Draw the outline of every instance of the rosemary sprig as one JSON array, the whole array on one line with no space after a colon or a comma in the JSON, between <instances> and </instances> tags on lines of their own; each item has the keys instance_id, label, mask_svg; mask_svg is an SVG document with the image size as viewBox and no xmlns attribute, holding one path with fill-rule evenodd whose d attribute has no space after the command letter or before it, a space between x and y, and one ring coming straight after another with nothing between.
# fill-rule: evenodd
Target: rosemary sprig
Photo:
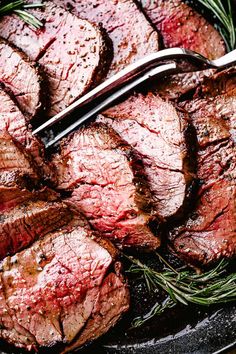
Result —
<instances>
[{"instance_id":1,"label":"rosemary sprig","mask_svg":"<svg viewBox=\"0 0 236 354\"><path fill-rule=\"evenodd\" d=\"M226 44L227 48L228 51L232 50L236 48L236 30L234 21L233 16L231 1L232 0L227 0L226 5L223 5L223 4L222 0L197 0L212 12L219 21L221 25L219 28L219 30Z\"/></svg>"},{"instance_id":2,"label":"rosemary sprig","mask_svg":"<svg viewBox=\"0 0 236 354\"><path fill-rule=\"evenodd\" d=\"M0 7L0 17L6 15L13 13L17 14L18 16L28 24L38 29L39 28L43 26L43 23L40 21L34 16L27 11L27 9L32 8L36 8L45 6L41 3L25 4L25 1L21 0L17 1L12 2Z\"/></svg>"},{"instance_id":3,"label":"rosemary sprig","mask_svg":"<svg viewBox=\"0 0 236 354\"><path fill-rule=\"evenodd\" d=\"M187 269L176 271L164 260L165 268L163 272L158 272L137 259L127 255L124 256L133 264L127 272L141 276L145 281L147 288L150 292L154 291L159 288L163 289L168 295L167 299L162 304L156 303L149 313L144 316L135 318L131 326L136 327L140 326L151 318L162 313L168 308L175 306L178 302L186 306L191 303L203 306L208 306L214 304L232 302L236 300L236 273L227 274L227 270L228 262L223 260L213 269L201 274L196 274L194 271ZM162 260L164 259L157 253L158 258Z\"/></svg>"}]
</instances>

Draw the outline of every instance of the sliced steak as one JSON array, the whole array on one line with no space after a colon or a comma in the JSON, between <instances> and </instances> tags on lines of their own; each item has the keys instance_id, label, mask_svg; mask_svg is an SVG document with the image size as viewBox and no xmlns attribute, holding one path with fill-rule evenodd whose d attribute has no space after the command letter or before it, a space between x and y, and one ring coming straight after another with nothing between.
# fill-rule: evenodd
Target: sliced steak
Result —
<instances>
[{"instance_id":1,"label":"sliced steak","mask_svg":"<svg viewBox=\"0 0 236 354\"><path fill-rule=\"evenodd\" d=\"M48 233L68 223L72 217L72 213L66 205L56 202L50 202L39 201L35 202L27 202L16 207L1 214L0 221L0 242L1 246L0 251L0 260L8 255L12 255L28 246L37 239L42 237Z\"/></svg>"},{"instance_id":2,"label":"sliced steak","mask_svg":"<svg viewBox=\"0 0 236 354\"><path fill-rule=\"evenodd\" d=\"M41 86L40 88L41 79L38 68L34 64L30 62L27 56L4 40L0 38L0 81L14 96L18 104L20 109L29 120L36 116L41 106Z\"/></svg>"},{"instance_id":3,"label":"sliced steak","mask_svg":"<svg viewBox=\"0 0 236 354\"><path fill-rule=\"evenodd\" d=\"M59 183L58 188L62 190L72 189L72 195L68 202L75 206L87 217L93 228L102 232L104 236L114 240L118 245L127 246L145 247L152 249L158 247L160 242L158 238L154 236L149 227L149 224L152 219L151 212L151 198L149 189L147 187L141 164L132 155L132 149L112 129L100 124L94 124L87 128L79 131L73 135L61 145L61 154L54 157L53 161L57 170Z\"/></svg>"},{"instance_id":4,"label":"sliced steak","mask_svg":"<svg viewBox=\"0 0 236 354\"><path fill-rule=\"evenodd\" d=\"M45 158L44 147L42 143L34 136L32 134L29 126L27 125L25 117L20 110L17 105L9 94L4 91L5 90L0 89L0 130L8 131L11 136L18 142L24 146L28 155L31 155L35 162L35 165L37 165L38 172L45 180L53 182L56 179L50 165Z\"/></svg>"},{"instance_id":5,"label":"sliced steak","mask_svg":"<svg viewBox=\"0 0 236 354\"><path fill-rule=\"evenodd\" d=\"M188 157L185 139L188 129L186 115L181 112L176 110L171 104L162 100L159 96L150 93L145 96L140 94L132 96L125 101L109 109L100 116L97 120L108 124L116 130L124 140L128 142L135 150L138 156L143 162L145 170L152 193L152 198L154 202L157 213L164 218L175 216L182 213L188 191L192 178L188 164Z\"/></svg>"},{"instance_id":6,"label":"sliced steak","mask_svg":"<svg viewBox=\"0 0 236 354\"><path fill-rule=\"evenodd\" d=\"M207 22L202 16L181 0L138 0L141 5L142 5L145 12L152 22L160 32L162 36L165 48L174 47L180 47L193 50L211 59L217 58L225 54L226 50L223 39L214 27Z\"/></svg>"},{"instance_id":7,"label":"sliced steak","mask_svg":"<svg viewBox=\"0 0 236 354\"><path fill-rule=\"evenodd\" d=\"M142 12L138 7L133 0L111 0L107 1L101 0L90 0L86 1L76 0L54 0L55 3L63 6L74 14L82 18L93 22L97 24L101 23L102 25L107 31L113 43L114 51L114 58L109 71L108 76L109 77L115 74L129 64L132 63L148 54L155 52L159 50L159 37L157 31L155 31Z\"/></svg>"},{"instance_id":8,"label":"sliced steak","mask_svg":"<svg viewBox=\"0 0 236 354\"><path fill-rule=\"evenodd\" d=\"M183 97L190 94L195 89L208 77L211 77L215 73L215 69L209 69L207 70L199 71L195 72L183 73L166 77L159 79L157 83L154 84L155 90L161 97L167 100L183 100Z\"/></svg>"},{"instance_id":9,"label":"sliced steak","mask_svg":"<svg viewBox=\"0 0 236 354\"><path fill-rule=\"evenodd\" d=\"M19 347L36 350L40 347L51 347L56 344L70 345L76 341L76 347L89 342L98 336L106 332L129 306L129 296L127 288L120 273L113 273L111 268L115 256L115 252L111 245L104 242L100 245L100 239L95 239L84 220L77 216L75 223L48 235L43 239L35 243L29 248L11 258L6 258L2 263L1 268L0 291L0 337ZM93 333L86 333L88 323L100 317L104 326L97 328L96 323L93 324ZM116 295L113 299L116 305L109 301L105 306L104 301L108 292ZM111 323L105 320L111 318ZM82 341L78 340L82 335Z\"/></svg>"},{"instance_id":10,"label":"sliced steak","mask_svg":"<svg viewBox=\"0 0 236 354\"><path fill-rule=\"evenodd\" d=\"M8 40L21 49L28 55L31 60L40 63L46 74L48 79L48 83L47 87L49 98L49 106L48 115L52 116L65 108L76 99L97 83L107 70L111 58L111 54L108 48L105 34L99 28L87 21L80 19L47 0L43 9L35 9L31 11L36 17L44 23L44 27L36 31L31 27L26 25L24 21L15 16L6 16L1 19L0 24L0 28L1 36Z\"/></svg>"},{"instance_id":11,"label":"sliced steak","mask_svg":"<svg viewBox=\"0 0 236 354\"><path fill-rule=\"evenodd\" d=\"M1 213L27 200L31 199L54 200L58 199L57 193L48 188L43 186L41 182L40 176L38 173L38 169L31 156L22 145L15 140L8 132L0 130L0 211Z\"/></svg>"},{"instance_id":12,"label":"sliced steak","mask_svg":"<svg viewBox=\"0 0 236 354\"><path fill-rule=\"evenodd\" d=\"M170 232L172 246L178 255L190 263L196 265L207 265L218 260L223 257L228 258L235 256L236 252L236 145L236 135L236 74L230 71L216 75L211 79L206 80L205 84L198 90L193 100L182 104L189 111L194 125L197 131L198 141L198 170L199 188L197 197L194 208L186 222L182 225L177 227Z\"/></svg>"},{"instance_id":13,"label":"sliced steak","mask_svg":"<svg viewBox=\"0 0 236 354\"><path fill-rule=\"evenodd\" d=\"M116 264L116 273L110 273L104 280L101 287L100 291L99 296L96 301L91 317L87 322L83 330L78 339L75 340L72 344L68 346L64 352L69 352L85 344L92 340L94 340L101 336L104 332L104 328L107 331L111 327L115 325L119 319L122 313L127 312L129 297L127 289L124 285L123 279L119 275L120 273L118 264Z\"/></svg>"}]
</instances>

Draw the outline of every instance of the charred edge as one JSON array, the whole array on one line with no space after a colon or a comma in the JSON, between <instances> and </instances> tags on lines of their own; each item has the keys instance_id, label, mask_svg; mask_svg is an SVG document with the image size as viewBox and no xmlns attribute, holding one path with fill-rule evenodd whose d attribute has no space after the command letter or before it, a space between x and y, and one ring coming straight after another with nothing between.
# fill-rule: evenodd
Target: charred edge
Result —
<instances>
[{"instance_id":1,"label":"charred edge","mask_svg":"<svg viewBox=\"0 0 236 354\"><path fill-rule=\"evenodd\" d=\"M2 43L10 47L20 56L23 61L27 62L32 69L36 71L35 72L38 77L40 89L38 102L39 102L37 109L34 116L29 116L26 112L22 112L26 118L27 123L31 122L31 119L35 119L40 117L44 108L44 103L45 99L44 94L42 89L42 85L41 83L43 82L42 77L42 71L38 64L34 61L30 60L30 58L20 49L12 43L2 38L0 38L0 43ZM12 97L11 97L14 101L17 104L15 96L13 94L9 88L9 95L14 96Z\"/></svg>"}]
</instances>

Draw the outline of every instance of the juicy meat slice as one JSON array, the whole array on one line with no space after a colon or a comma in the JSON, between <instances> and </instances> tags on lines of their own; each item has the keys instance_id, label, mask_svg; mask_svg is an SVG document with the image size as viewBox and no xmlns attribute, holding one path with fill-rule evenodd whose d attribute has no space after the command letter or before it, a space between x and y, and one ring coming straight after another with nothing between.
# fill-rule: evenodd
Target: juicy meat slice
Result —
<instances>
[{"instance_id":1,"label":"juicy meat slice","mask_svg":"<svg viewBox=\"0 0 236 354\"><path fill-rule=\"evenodd\" d=\"M5 90L0 89L0 130L6 131L18 142L24 146L27 153L32 156L37 166L38 172L43 179L54 182L55 177L51 168L50 164L46 161L45 157L44 148L43 144L34 136L32 134L30 129L27 125L25 117L9 94L4 91Z\"/></svg>"},{"instance_id":2,"label":"juicy meat slice","mask_svg":"<svg viewBox=\"0 0 236 354\"><path fill-rule=\"evenodd\" d=\"M217 74L212 78L207 80L196 93L194 99L188 102L182 104L189 112L197 132L198 142L198 169L197 176L199 180L199 188L194 209L189 215L187 221L170 232L172 246L179 256L186 260L186 261L195 265L207 265L222 258L229 258L235 256L236 252L236 148L235 132L236 132L236 90L235 91L236 77L235 72L229 72Z\"/></svg>"},{"instance_id":3,"label":"juicy meat slice","mask_svg":"<svg viewBox=\"0 0 236 354\"><path fill-rule=\"evenodd\" d=\"M165 218L181 214L192 178L189 170L186 144L185 137L188 125L185 119L186 115L177 110L169 103L162 100L159 96L150 93L145 96L141 94L132 96L123 102L105 111L98 119L110 126L120 134L120 136L132 146L143 163L148 182L152 192L152 198L154 202L157 213Z\"/></svg>"},{"instance_id":4,"label":"juicy meat slice","mask_svg":"<svg viewBox=\"0 0 236 354\"><path fill-rule=\"evenodd\" d=\"M0 212L6 211L21 203L30 199L36 200L37 198L50 201L57 199L58 197L57 193L48 188L43 186L41 183L40 175L38 173L38 169L32 158L23 146L15 140L12 137L8 132L0 130Z\"/></svg>"},{"instance_id":5,"label":"juicy meat slice","mask_svg":"<svg viewBox=\"0 0 236 354\"><path fill-rule=\"evenodd\" d=\"M14 141L8 132L0 131L0 209L1 213L4 209L7 209L19 203L32 197L32 191L39 187L39 178L30 157L22 147Z\"/></svg>"},{"instance_id":6,"label":"juicy meat slice","mask_svg":"<svg viewBox=\"0 0 236 354\"><path fill-rule=\"evenodd\" d=\"M80 19L61 8L57 6L51 1L46 1L43 9L35 9L31 11L36 17L44 23L43 29L36 30L30 26L16 16L6 16L1 19L0 24L0 28L1 36L8 40L21 49L28 55L30 59L39 63L42 67L48 79L47 87L49 98L48 115L52 116L65 108L71 103L99 81L103 73L107 71L111 56L110 50L108 47L106 37L100 29L86 20Z\"/></svg>"},{"instance_id":7,"label":"juicy meat slice","mask_svg":"<svg viewBox=\"0 0 236 354\"><path fill-rule=\"evenodd\" d=\"M0 293L0 337L20 347L30 350L40 347L51 347L56 344L60 343L66 346L78 339L94 314L101 316L104 324L106 318L113 317L117 320L129 306L129 293L121 275L113 272L111 268L115 256L115 252L111 245L104 242L100 246L100 241L94 237L83 219L78 215L75 222L53 233L49 234L43 239L36 242L29 248L11 258L6 258L1 264ZM111 324L107 324L101 328L94 327L94 332L87 335L83 343L90 342L96 336L106 332ZM114 307L112 302L107 302L105 310L103 302L107 292L120 294L119 288L123 289L122 298L118 296L114 299L117 303Z\"/></svg>"},{"instance_id":8,"label":"juicy meat slice","mask_svg":"<svg viewBox=\"0 0 236 354\"><path fill-rule=\"evenodd\" d=\"M7 131L0 131L0 173L6 172L17 171L21 171L22 174L27 174L31 179L38 180L38 175L36 171L36 167L33 163L32 158L23 147L15 140L12 137Z\"/></svg>"},{"instance_id":9,"label":"juicy meat slice","mask_svg":"<svg viewBox=\"0 0 236 354\"><path fill-rule=\"evenodd\" d=\"M100 292L95 304L92 314L91 318L87 321L86 325L83 330L78 339L68 346L64 352L68 352L82 346L89 341L94 340L101 336L104 332L104 328L107 332L107 330L116 324L120 317L120 313L127 312L129 296L126 287L124 287L124 282L122 278L116 275L119 274L119 270L117 274L113 273L109 273L107 277L103 281Z\"/></svg>"},{"instance_id":10,"label":"juicy meat slice","mask_svg":"<svg viewBox=\"0 0 236 354\"><path fill-rule=\"evenodd\" d=\"M5 212L1 213L0 220L0 259L2 259L8 255L12 255L28 246L37 239L42 237L48 233L68 223L72 219L72 214L68 207L62 203L56 202L50 202L38 201L36 202L28 202L24 204L21 204L14 208Z\"/></svg>"},{"instance_id":11,"label":"juicy meat slice","mask_svg":"<svg viewBox=\"0 0 236 354\"><path fill-rule=\"evenodd\" d=\"M188 94L199 86L206 78L211 77L215 73L215 69L209 69L205 70L195 72L182 73L162 78L158 82L154 84L155 90L160 96L167 100L183 100L183 97Z\"/></svg>"},{"instance_id":12,"label":"juicy meat slice","mask_svg":"<svg viewBox=\"0 0 236 354\"><path fill-rule=\"evenodd\" d=\"M107 1L101 0L90 0L86 1L80 0L54 0L55 3L63 6L74 14L97 24L101 23L108 33L113 43L114 51L114 58L107 76L109 77L113 75L129 64L132 63L148 54L155 52L159 50L159 36L140 9L133 0L111 0Z\"/></svg>"},{"instance_id":13,"label":"juicy meat slice","mask_svg":"<svg viewBox=\"0 0 236 354\"><path fill-rule=\"evenodd\" d=\"M152 22L160 32L162 36L165 48L174 47L180 47L193 50L205 56L210 59L215 59L225 54L226 50L223 39L215 28L210 24L199 14L181 0L137 0L142 5L145 12Z\"/></svg>"},{"instance_id":14,"label":"juicy meat slice","mask_svg":"<svg viewBox=\"0 0 236 354\"><path fill-rule=\"evenodd\" d=\"M40 86L41 78L38 71L39 71L35 64L31 63L25 54L18 49L14 47L8 42L0 38L0 81L14 96L21 110L29 120L36 116L41 106L41 88Z\"/></svg>"},{"instance_id":15,"label":"juicy meat slice","mask_svg":"<svg viewBox=\"0 0 236 354\"><path fill-rule=\"evenodd\" d=\"M61 145L61 153L55 156L53 160L57 171L59 180L58 189L65 190L72 189L72 196L68 201L77 207L87 218L95 230L101 231L104 236L113 240L118 244L124 246L135 246L146 247L152 249L158 247L160 242L158 238L154 236L149 227L149 223L152 219L151 212L151 198L149 190L147 187L141 164L133 158L131 147L124 142L112 129L100 124L94 124L87 128L79 131L73 135Z\"/></svg>"}]
</instances>

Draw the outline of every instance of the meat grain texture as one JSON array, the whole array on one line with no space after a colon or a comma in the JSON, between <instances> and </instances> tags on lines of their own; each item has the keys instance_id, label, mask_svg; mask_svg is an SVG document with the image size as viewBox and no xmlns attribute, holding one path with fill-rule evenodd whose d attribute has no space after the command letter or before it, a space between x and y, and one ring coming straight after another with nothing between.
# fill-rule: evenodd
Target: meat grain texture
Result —
<instances>
[{"instance_id":1,"label":"meat grain texture","mask_svg":"<svg viewBox=\"0 0 236 354\"><path fill-rule=\"evenodd\" d=\"M188 102L183 103L184 108L189 112L197 132L198 142L198 153L197 158L198 168L197 176L199 180L199 188L196 200L193 204L194 208L186 222L171 232L170 235L174 249L178 255L188 262L195 265L208 265L222 258L230 258L236 255L236 148L236 133L236 92L235 88L236 80L236 76L234 70L228 70L230 71L217 74L212 78L208 78L196 93L194 99Z\"/></svg>"},{"instance_id":2,"label":"meat grain texture","mask_svg":"<svg viewBox=\"0 0 236 354\"><path fill-rule=\"evenodd\" d=\"M80 0L55 0L55 3L63 6L74 14L82 18L97 24L101 23L106 30L113 43L114 53L114 58L110 67L107 77L110 77L128 65L149 54L159 50L159 35L133 0L111 0L107 1L101 0L90 0L86 1Z\"/></svg>"},{"instance_id":3,"label":"meat grain texture","mask_svg":"<svg viewBox=\"0 0 236 354\"><path fill-rule=\"evenodd\" d=\"M42 142L34 136L32 134L31 129L27 122L27 120L12 97L4 90L0 88L0 131L7 131L15 141L24 147L26 151L25 152L31 160L41 177L41 178L50 183L55 183L55 176L49 162L46 160L45 155L44 146ZM16 159L15 157L15 162L18 163Z\"/></svg>"},{"instance_id":4,"label":"meat grain texture","mask_svg":"<svg viewBox=\"0 0 236 354\"><path fill-rule=\"evenodd\" d=\"M175 47L179 47L193 50L205 56L210 59L215 59L225 54L226 50L224 42L218 31L210 24L206 20L206 19L181 0L137 0L142 5L145 12L160 33L162 37L165 48Z\"/></svg>"},{"instance_id":5,"label":"meat grain texture","mask_svg":"<svg viewBox=\"0 0 236 354\"><path fill-rule=\"evenodd\" d=\"M188 127L187 118L185 114L175 109L173 105L163 100L157 95L150 93L146 95L139 94L132 96L123 102L105 111L97 120L107 124L117 131L123 139L133 147L138 158L142 160L154 203L156 212L164 219L182 214L187 195L188 195L188 189L191 184L192 176L188 161L188 153L186 143L186 138Z\"/></svg>"},{"instance_id":6,"label":"meat grain texture","mask_svg":"<svg viewBox=\"0 0 236 354\"><path fill-rule=\"evenodd\" d=\"M93 124L87 128L79 130L61 145L61 152L53 158L53 162L57 171L59 181L58 190L72 190L72 195L67 202L77 207L86 217L95 230L101 231L104 237L107 237L112 240L117 244L123 246L129 246L142 247L150 249L154 249L158 247L160 243L160 239L154 236L149 227L149 223L153 220L150 190L147 186L142 165L132 155L132 148L120 138L118 134L112 129L100 124Z\"/></svg>"},{"instance_id":7,"label":"meat grain texture","mask_svg":"<svg viewBox=\"0 0 236 354\"><path fill-rule=\"evenodd\" d=\"M119 263L114 264L113 272L111 267L115 260L115 251L111 245L94 238L85 220L77 215L76 220L66 227L48 235L43 239L34 243L31 247L12 257L6 258L1 264L0 295L0 337L19 347L31 350L36 350L40 347L52 347L57 344L61 344L61 350L67 351L66 345L78 347L91 341L107 331L119 318L123 312L127 311L129 304L129 297L128 290L119 271ZM106 299L111 297L116 302L107 303ZM97 327L100 321L102 326Z\"/></svg>"},{"instance_id":8,"label":"meat grain texture","mask_svg":"<svg viewBox=\"0 0 236 354\"><path fill-rule=\"evenodd\" d=\"M107 70L111 59L110 41L108 45L106 34L96 26L71 14L60 7L57 6L52 2L46 0L44 8L29 10L45 24L41 29L37 30L25 24L25 22L16 16L5 16L0 21L0 28L1 36L11 42L26 53L30 59L40 64L46 75L47 81L46 85L48 96L48 108L47 115L52 116L65 108L77 98L84 94L87 90L96 84Z\"/></svg>"},{"instance_id":9,"label":"meat grain texture","mask_svg":"<svg viewBox=\"0 0 236 354\"><path fill-rule=\"evenodd\" d=\"M22 52L3 39L0 39L0 83L13 94L15 99L18 104L21 111L26 117L28 121L34 118L38 113L42 105L41 77L39 73L39 70L34 63L30 62L29 58Z\"/></svg>"}]
</instances>

